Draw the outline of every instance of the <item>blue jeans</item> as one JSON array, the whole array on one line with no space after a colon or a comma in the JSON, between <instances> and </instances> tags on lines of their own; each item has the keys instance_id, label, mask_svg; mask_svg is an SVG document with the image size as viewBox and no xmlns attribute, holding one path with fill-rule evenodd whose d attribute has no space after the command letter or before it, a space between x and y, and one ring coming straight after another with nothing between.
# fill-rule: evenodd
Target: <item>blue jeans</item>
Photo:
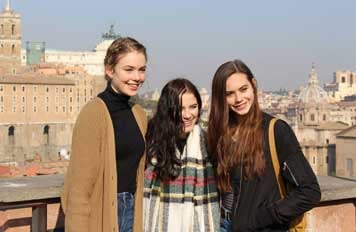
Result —
<instances>
[{"instance_id":1,"label":"blue jeans","mask_svg":"<svg viewBox=\"0 0 356 232\"><path fill-rule=\"evenodd\" d=\"M132 232L133 230L134 207L134 195L130 193L126 192L122 192L124 193L119 193L117 194L118 202L118 219L119 231L122 232Z\"/></svg>"},{"instance_id":2,"label":"blue jeans","mask_svg":"<svg viewBox=\"0 0 356 232\"><path fill-rule=\"evenodd\" d=\"M232 232L232 220L226 219L221 219L220 224L221 232Z\"/></svg>"}]
</instances>

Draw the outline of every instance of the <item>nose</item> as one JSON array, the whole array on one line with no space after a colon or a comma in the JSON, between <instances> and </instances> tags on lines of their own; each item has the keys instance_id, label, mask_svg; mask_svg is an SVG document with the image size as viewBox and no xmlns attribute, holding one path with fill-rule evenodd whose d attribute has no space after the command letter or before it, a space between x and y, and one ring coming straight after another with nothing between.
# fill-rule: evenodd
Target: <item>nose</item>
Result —
<instances>
[{"instance_id":1,"label":"nose","mask_svg":"<svg viewBox=\"0 0 356 232\"><path fill-rule=\"evenodd\" d=\"M182 114L183 119L190 119L192 114L191 113L189 110L184 110L183 109Z\"/></svg>"},{"instance_id":2,"label":"nose","mask_svg":"<svg viewBox=\"0 0 356 232\"><path fill-rule=\"evenodd\" d=\"M139 81L140 79L140 75L139 71L136 71L134 74L133 78L135 81Z\"/></svg>"},{"instance_id":3,"label":"nose","mask_svg":"<svg viewBox=\"0 0 356 232\"><path fill-rule=\"evenodd\" d=\"M242 100L240 94L236 93L235 94L235 102L240 102Z\"/></svg>"}]
</instances>

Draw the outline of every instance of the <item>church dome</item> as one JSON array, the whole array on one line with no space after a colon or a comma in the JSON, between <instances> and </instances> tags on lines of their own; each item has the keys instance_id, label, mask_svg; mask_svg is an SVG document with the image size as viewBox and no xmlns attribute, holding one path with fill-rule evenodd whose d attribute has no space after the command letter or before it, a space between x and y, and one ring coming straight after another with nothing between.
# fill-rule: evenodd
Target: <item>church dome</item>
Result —
<instances>
[{"instance_id":1,"label":"church dome","mask_svg":"<svg viewBox=\"0 0 356 232\"><path fill-rule=\"evenodd\" d=\"M311 71L309 75L309 79L308 86L302 90L299 96L299 103L305 105L311 105L318 106L318 105L327 103L327 94L325 90L318 85L318 80L316 71L314 65L313 65Z\"/></svg>"}]
</instances>

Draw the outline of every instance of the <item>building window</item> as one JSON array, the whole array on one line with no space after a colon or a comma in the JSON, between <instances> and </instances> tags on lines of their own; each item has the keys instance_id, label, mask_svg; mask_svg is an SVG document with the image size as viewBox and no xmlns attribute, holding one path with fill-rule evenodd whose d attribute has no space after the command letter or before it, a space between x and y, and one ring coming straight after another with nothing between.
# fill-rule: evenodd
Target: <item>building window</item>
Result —
<instances>
[{"instance_id":1,"label":"building window","mask_svg":"<svg viewBox=\"0 0 356 232\"><path fill-rule=\"evenodd\" d=\"M62 108L63 113L64 112L66 112L66 107L64 105Z\"/></svg>"},{"instance_id":2,"label":"building window","mask_svg":"<svg viewBox=\"0 0 356 232\"><path fill-rule=\"evenodd\" d=\"M323 121L326 121L326 115L324 113L323 117Z\"/></svg>"},{"instance_id":3,"label":"building window","mask_svg":"<svg viewBox=\"0 0 356 232\"><path fill-rule=\"evenodd\" d=\"M56 113L58 113L58 106L56 106L55 109Z\"/></svg>"},{"instance_id":4,"label":"building window","mask_svg":"<svg viewBox=\"0 0 356 232\"><path fill-rule=\"evenodd\" d=\"M46 92L48 93L49 92L49 88L47 86L46 88Z\"/></svg>"},{"instance_id":5,"label":"building window","mask_svg":"<svg viewBox=\"0 0 356 232\"><path fill-rule=\"evenodd\" d=\"M36 103L37 102L37 98L35 96L33 99L34 103Z\"/></svg>"},{"instance_id":6,"label":"building window","mask_svg":"<svg viewBox=\"0 0 356 232\"><path fill-rule=\"evenodd\" d=\"M14 132L15 130L14 126L10 126L8 130L8 136L14 136Z\"/></svg>"},{"instance_id":7,"label":"building window","mask_svg":"<svg viewBox=\"0 0 356 232\"><path fill-rule=\"evenodd\" d=\"M299 116L299 120L302 121L303 119L303 117L301 113Z\"/></svg>"},{"instance_id":8,"label":"building window","mask_svg":"<svg viewBox=\"0 0 356 232\"><path fill-rule=\"evenodd\" d=\"M315 121L315 115L313 114L310 115L310 120L313 121Z\"/></svg>"},{"instance_id":9,"label":"building window","mask_svg":"<svg viewBox=\"0 0 356 232\"><path fill-rule=\"evenodd\" d=\"M316 164L316 158L317 157L313 156L313 162L311 163Z\"/></svg>"},{"instance_id":10,"label":"building window","mask_svg":"<svg viewBox=\"0 0 356 232\"><path fill-rule=\"evenodd\" d=\"M346 169L347 173L351 176L353 176L353 160L349 158L347 158L346 161Z\"/></svg>"},{"instance_id":11,"label":"building window","mask_svg":"<svg viewBox=\"0 0 356 232\"><path fill-rule=\"evenodd\" d=\"M13 86L13 92L16 92L16 86Z\"/></svg>"},{"instance_id":12,"label":"building window","mask_svg":"<svg viewBox=\"0 0 356 232\"><path fill-rule=\"evenodd\" d=\"M34 105L33 112L37 112L37 107L35 106Z\"/></svg>"},{"instance_id":13,"label":"building window","mask_svg":"<svg viewBox=\"0 0 356 232\"><path fill-rule=\"evenodd\" d=\"M15 33L15 25L13 23L11 29L11 34L14 35Z\"/></svg>"},{"instance_id":14,"label":"building window","mask_svg":"<svg viewBox=\"0 0 356 232\"><path fill-rule=\"evenodd\" d=\"M49 112L49 108L50 107L46 106L46 112Z\"/></svg>"},{"instance_id":15,"label":"building window","mask_svg":"<svg viewBox=\"0 0 356 232\"><path fill-rule=\"evenodd\" d=\"M10 126L8 130L8 133L9 145L13 145L15 144L15 140L14 135L15 130L14 126Z\"/></svg>"},{"instance_id":16,"label":"building window","mask_svg":"<svg viewBox=\"0 0 356 232\"><path fill-rule=\"evenodd\" d=\"M2 104L0 107L0 112L4 112L4 108Z\"/></svg>"},{"instance_id":17,"label":"building window","mask_svg":"<svg viewBox=\"0 0 356 232\"><path fill-rule=\"evenodd\" d=\"M26 87L22 86L22 91L25 92L25 88Z\"/></svg>"},{"instance_id":18,"label":"building window","mask_svg":"<svg viewBox=\"0 0 356 232\"><path fill-rule=\"evenodd\" d=\"M329 139L326 139L326 144L329 144Z\"/></svg>"},{"instance_id":19,"label":"building window","mask_svg":"<svg viewBox=\"0 0 356 232\"><path fill-rule=\"evenodd\" d=\"M3 86L0 86L0 92L3 92Z\"/></svg>"},{"instance_id":20,"label":"building window","mask_svg":"<svg viewBox=\"0 0 356 232\"><path fill-rule=\"evenodd\" d=\"M50 144L49 143L49 127L50 126L46 125L43 130L44 140L46 145Z\"/></svg>"},{"instance_id":21,"label":"building window","mask_svg":"<svg viewBox=\"0 0 356 232\"><path fill-rule=\"evenodd\" d=\"M21 108L22 112L25 112L25 106L22 106Z\"/></svg>"},{"instance_id":22,"label":"building window","mask_svg":"<svg viewBox=\"0 0 356 232\"><path fill-rule=\"evenodd\" d=\"M11 54L15 54L15 45L13 44L11 48Z\"/></svg>"},{"instance_id":23,"label":"building window","mask_svg":"<svg viewBox=\"0 0 356 232\"><path fill-rule=\"evenodd\" d=\"M71 89L70 87L69 92L72 93L72 88Z\"/></svg>"},{"instance_id":24,"label":"building window","mask_svg":"<svg viewBox=\"0 0 356 232\"><path fill-rule=\"evenodd\" d=\"M341 82L343 83L347 82L346 81L345 77L341 77Z\"/></svg>"},{"instance_id":25,"label":"building window","mask_svg":"<svg viewBox=\"0 0 356 232\"><path fill-rule=\"evenodd\" d=\"M0 97L0 102L3 103L3 96Z\"/></svg>"},{"instance_id":26,"label":"building window","mask_svg":"<svg viewBox=\"0 0 356 232\"><path fill-rule=\"evenodd\" d=\"M34 86L33 89L34 92L37 92L37 86Z\"/></svg>"},{"instance_id":27,"label":"building window","mask_svg":"<svg viewBox=\"0 0 356 232\"><path fill-rule=\"evenodd\" d=\"M4 26L5 25L1 24L0 29L1 34L4 34Z\"/></svg>"},{"instance_id":28,"label":"building window","mask_svg":"<svg viewBox=\"0 0 356 232\"><path fill-rule=\"evenodd\" d=\"M70 112L72 112L72 106L70 106Z\"/></svg>"},{"instance_id":29,"label":"building window","mask_svg":"<svg viewBox=\"0 0 356 232\"><path fill-rule=\"evenodd\" d=\"M329 162L329 158L330 157L326 156L326 164L330 163Z\"/></svg>"}]
</instances>

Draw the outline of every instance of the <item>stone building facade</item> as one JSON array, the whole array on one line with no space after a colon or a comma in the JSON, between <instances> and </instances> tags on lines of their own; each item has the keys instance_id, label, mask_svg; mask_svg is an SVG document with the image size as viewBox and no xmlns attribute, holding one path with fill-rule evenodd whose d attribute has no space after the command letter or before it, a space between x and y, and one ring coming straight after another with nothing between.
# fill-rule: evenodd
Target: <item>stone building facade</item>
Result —
<instances>
[{"instance_id":1,"label":"stone building facade","mask_svg":"<svg viewBox=\"0 0 356 232\"><path fill-rule=\"evenodd\" d=\"M353 72L349 70L343 71L339 70L334 73L333 82L330 83L325 85L324 87L328 93L328 94L330 98L333 102L343 101L346 96L356 95L356 72Z\"/></svg>"},{"instance_id":2,"label":"stone building facade","mask_svg":"<svg viewBox=\"0 0 356 232\"><path fill-rule=\"evenodd\" d=\"M5 73L17 74L17 69L21 62L21 18L20 14L16 13L10 9L10 4L8 0L5 8L0 14L0 60L1 58L0 67L0 72Z\"/></svg>"},{"instance_id":3,"label":"stone building facade","mask_svg":"<svg viewBox=\"0 0 356 232\"><path fill-rule=\"evenodd\" d=\"M336 175L342 177L353 179L356 179L356 126L354 126L344 130L337 134L336 139L336 150L337 154L336 163Z\"/></svg>"},{"instance_id":4,"label":"stone building facade","mask_svg":"<svg viewBox=\"0 0 356 232\"><path fill-rule=\"evenodd\" d=\"M57 64L62 64L68 66L79 66L83 68L88 74L96 76L104 76L104 63L103 63L107 48L109 47L114 40L120 37L120 35L115 33L113 25L111 25L110 30L102 35L102 41L96 45L93 51L68 51L49 49L45 49L44 59L46 63ZM25 48L21 52L21 62L24 66L28 61L27 54Z\"/></svg>"},{"instance_id":5,"label":"stone building facade","mask_svg":"<svg viewBox=\"0 0 356 232\"><path fill-rule=\"evenodd\" d=\"M21 35L19 30L20 20L20 15L11 10L8 3L5 9L0 16L0 33L3 26L5 32L0 35L0 47L2 44L4 49L0 56L0 90L0 163L12 163L19 164L23 162L30 161L38 154L43 161L56 160L60 159L59 154L66 156L70 155L71 136L74 123L82 107L102 90L105 86L105 81L103 77L94 77L88 74L82 66L69 66L61 64L54 64L42 63L38 65L25 66L21 65L20 50L16 47L21 44Z\"/></svg>"}]
</instances>

